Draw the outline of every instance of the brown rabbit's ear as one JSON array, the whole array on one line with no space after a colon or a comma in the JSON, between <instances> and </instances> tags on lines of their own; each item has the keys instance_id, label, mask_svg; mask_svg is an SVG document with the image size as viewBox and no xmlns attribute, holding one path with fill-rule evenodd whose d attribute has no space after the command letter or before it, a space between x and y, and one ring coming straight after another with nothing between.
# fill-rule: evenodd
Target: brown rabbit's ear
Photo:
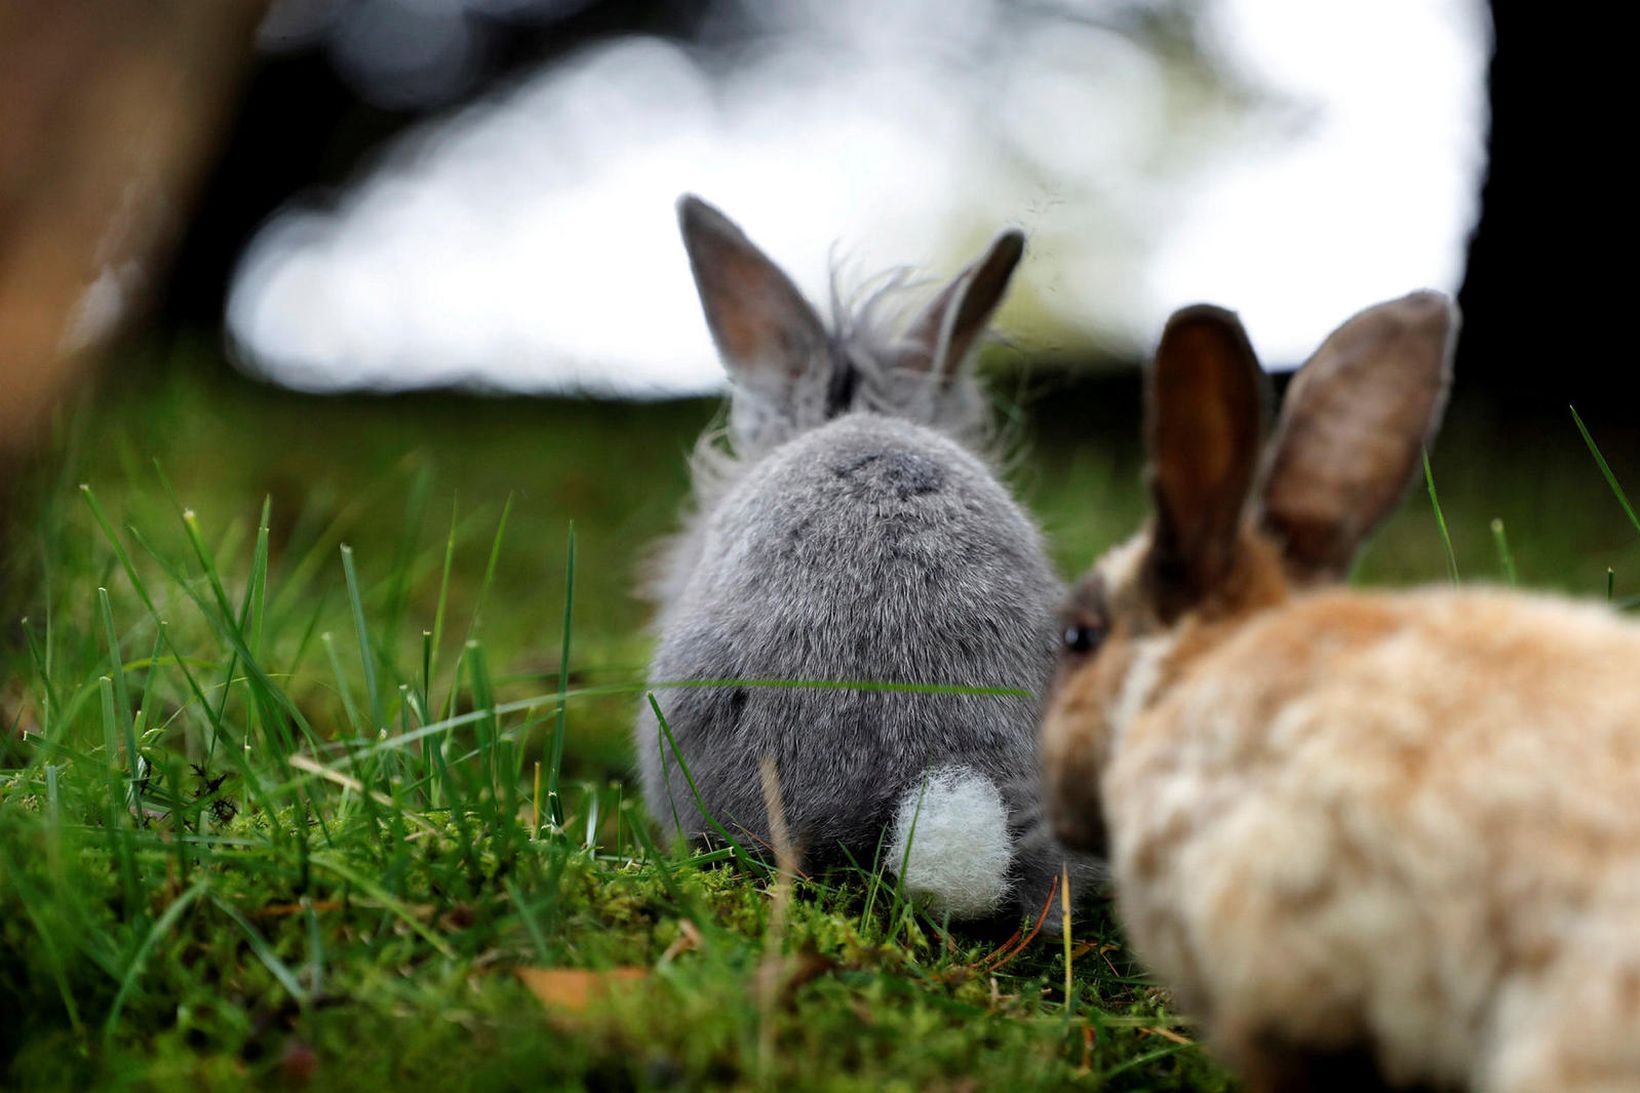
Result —
<instances>
[{"instance_id":1,"label":"brown rabbit's ear","mask_svg":"<svg viewBox=\"0 0 1640 1093\"><path fill-rule=\"evenodd\" d=\"M1199 305L1175 312L1166 326L1150 372L1147 399L1150 481L1156 508L1152 542L1145 564L1145 580L1160 618L1168 623L1220 589L1234 568L1246 502L1254 480L1261 452L1266 380L1237 316L1221 308Z\"/></svg>"},{"instance_id":2,"label":"brown rabbit's ear","mask_svg":"<svg viewBox=\"0 0 1640 1093\"><path fill-rule=\"evenodd\" d=\"M1364 539L1393 511L1417 473L1422 451L1437 432L1451 382L1451 358L1459 318L1454 304L1442 294L1424 291L1376 306L1356 315L1331 334L1292 381L1272 446L1259 522L1281 547L1289 576L1303 584L1344 579Z\"/></svg>"},{"instance_id":3,"label":"brown rabbit's ear","mask_svg":"<svg viewBox=\"0 0 1640 1093\"><path fill-rule=\"evenodd\" d=\"M735 378L777 402L784 402L799 379L818 363L825 360L826 333L820 319L789 278L749 240L735 224L714 207L692 195L684 195L677 204L681 231L709 329L726 366Z\"/></svg>"},{"instance_id":4,"label":"brown rabbit's ear","mask_svg":"<svg viewBox=\"0 0 1640 1093\"><path fill-rule=\"evenodd\" d=\"M912 323L906 334L908 348L901 358L902 365L913 370L936 373L948 379L954 377L989 324L1004 295L1012 275L1024 252L1024 237L1021 231L1012 228L999 234L984 254L949 283Z\"/></svg>"}]
</instances>

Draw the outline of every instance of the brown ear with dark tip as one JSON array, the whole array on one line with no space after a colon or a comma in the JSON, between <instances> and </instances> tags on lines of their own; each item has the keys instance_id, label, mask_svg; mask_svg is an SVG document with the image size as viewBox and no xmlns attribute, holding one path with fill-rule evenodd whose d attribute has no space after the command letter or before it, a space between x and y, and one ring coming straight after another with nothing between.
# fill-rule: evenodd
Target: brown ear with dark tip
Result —
<instances>
[{"instance_id":1,"label":"brown ear with dark tip","mask_svg":"<svg viewBox=\"0 0 1640 1093\"><path fill-rule=\"evenodd\" d=\"M1458 323L1457 309L1446 296L1426 290L1378 305L1355 315L1329 336L1293 379L1273 441L1261 501L1259 524L1279 545L1289 577L1302 584L1316 584L1344 579L1365 539L1394 510L1417 475L1423 451L1439 428L1451 381L1451 359Z\"/></svg>"},{"instance_id":2,"label":"brown ear with dark tip","mask_svg":"<svg viewBox=\"0 0 1640 1093\"><path fill-rule=\"evenodd\" d=\"M1260 458L1263 430L1265 377L1240 322L1232 312L1200 304L1177 312L1168 321L1148 377L1147 403L1150 482L1156 509L1151 546L1145 562L1145 580L1157 613L1165 623L1195 607L1223 586L1235 567L1244 511Z\"/></svg>"},{"instance_id":3,"label":"brown ear with dark tip","mask_svg":"<svg viewBox=\"0 0 1640 1093\"><path fill-rule=\"evenodd\" d=\"M1024 251L1024 235L1016 229L1008 229L997 235L984 254L949 283L909 326L906 336L909 346L900 363L911 369L936 373L948 379L954 377L974 350L1000 304Z\"/></svg>"},{"instance_id":4,"label":"brown ear with dark tip","mask_svg":"<svg viewBox=\"0 0 1640 1093\"><path fill-rule=\"evenodd\" d=\"M729 371L735 378L778 400L784 397L815 362L825 360L826 335L821 321L790 279L747 238L743 231L716 208L692 195L684 195L677 204L680 227L709 330Z\"/></svg>"}]
</instances>

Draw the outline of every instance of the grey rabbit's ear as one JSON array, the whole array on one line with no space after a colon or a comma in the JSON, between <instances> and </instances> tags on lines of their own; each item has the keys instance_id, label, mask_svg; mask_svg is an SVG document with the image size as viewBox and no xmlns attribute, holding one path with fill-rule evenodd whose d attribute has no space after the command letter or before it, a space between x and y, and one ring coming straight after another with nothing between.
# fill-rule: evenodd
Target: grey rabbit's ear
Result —
<instances>
[{"instance_id":1,"label":"grey rabbit's ear","mask_svg":"<svg viewBox=\"0 0 1640 1093\"><path fill-rule=\"evenodd\" d=\"M712 206L692 195L683 195L677 205L681 232L711 335L733 379L778 406L789 406L797 383L815 366L826 361L827 336L821 320L788 277L747 238L738 226Z\"/></svg>"},{"instance_id":2,"label":"grey rabbit's ear","mask_svg":"<svg viewBox=\"0 0 1640 1093\"><path fill-rule=\"evenodd\" d=\"M1016 229L1007 229L998 235L983 255L957 276L913 321L906 334L907 347L899 362L909 369L934 373L952 379L972 352L1001 301L1024 250L1024 234Z\"/></svg>"},{"instance_id":3,"label":"grey rabbit's ear","mask_svg":"<svg viewBox=\"0 0 1640 1093\"><path fill-rule=\"evenodd\" d=\"M1354 316L1330 335L1292 381L1272 447L1258 519L1280 546L1289 576L1303 584L1344 579L1363 541L1394 509L1417 474L1422 451L1438 430L1451 380L1451 358L1459 319L1454 304L1443 294L1423 291L1372 307Z\"/></svg>"},{"instance_id":4,"label":"grey rabbit's ear","mask_svg":"<svg viewBox=\"0 0 1640 1093\"><path fill-rule=\"evenodd\" d=\"M1245 506L1255 478L1262 445L1266 379L1242 327L1233 312L1201 304L1177 311L1167 323L1147 379L1147 435L1150 457L1149 477L1156 510L1150 547L1144 561L1144 580L1159 618L1169 623L1221 589L1235 568Z\"/></svg>"}]
</instances>

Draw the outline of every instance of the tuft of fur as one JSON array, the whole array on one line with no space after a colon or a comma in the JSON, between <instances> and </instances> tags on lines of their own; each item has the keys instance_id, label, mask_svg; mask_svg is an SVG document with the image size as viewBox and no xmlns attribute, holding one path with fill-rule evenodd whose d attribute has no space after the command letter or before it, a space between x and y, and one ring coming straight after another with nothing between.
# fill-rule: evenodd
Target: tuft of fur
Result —
<instances>
[{"instance_id":1,"label":"tuft of fur","mask_svg":"<svg viewBox=\"0 0 1640 1093\"><path fill-rule=\"evenodd\" d=\"M990 465L995 465L994 432L985 395L973 374L965 371L947 383L903 363L914 348L903 332L918 294L905 271L895 271L878 287L849 302L833 287L831 332L822 350L801 365L805 371L823 374L843 363L858 379L848 410L889 416L918 424L958 442ZM802 388L792 409L790 427L744 424L746 420L760 421L774 413L757 395L737 385L731 404L731 421L707 429L697 441L689 457L691 494L681 530L660 540L647 558L641 591L646 599L660 607L676 600L695 565L700 542L694 527L763 457L801 431L819 427L838 415L828 414L822 391L813 386ZM738 429L731 423L738 412L742 425Z\"/></svg>"},{"instance_id":2,"label":"tuft of fur","mask_svg":"<svg viewBox=\"0 0 1640 1093\"><path fill-rule=\"evenodd\" d=\"M949 913L954 919L975 919L994 914L1010 888L1009 871L1013 855L1008 813L997 786L985 776L965 767L946 767L930 772L926 781L905 792L896 811L884 866L901 877L905 894L939 914Z\"/></svg>"},{"instance_id":3,"label":"tuft of fur","mask_svg":"<svg viewBox=\"0 0 1640 1093\"><path fill-rule=\"evenodd\" d=\"M970 361L1023 247L1018 233L1006 232L903 327L889 326L890 303L902 282L898 277L826 327L784 275L725 216L688 197L679 205L684 234L708 322L733 382L729 414L721 434L708 434L694 454L694 510L660 554L648 589L658 606L651 680L853 681L1017 688L1023 695L1001 696L831 688L728 686L662 690L657 694L680 754L664 743L652 711L642 706L633 732L646 800L656 824L696 841L710 839L714 821L756 843L769 837L757 764L771 758L781 782L787 826L804 869L871 861L904 801L933 769L965 768L999 794L985 841L974 844L966 893L946 881L931 882L956 917L994 905L1006 889L1034 913L1065 860L1043 819L1036 775L1035 721L1054 661L1054 604L1061 590L1035 526L1001 484L986 453L984 401ZM929 860L949 879L962 847L949 843ZM996 846L1013 846L1000 887L993 867ZM695 791L683 777L678 755L690 766Z\"/></svg>"},{"instance_id":4,"label":"tuft of fur","mask_svg":"<svg viewBox=\"0 0 1640 1093\"><path fill-rule=\"evenodd\" d=\"M1064 619L1083 639L1067 650L1042 729L1049 810L1061 835L1079 847L1108 846L1122 920L1136 949L1254 1090L1386 1086L1508 1092L1640 1090L1640 686L1640 628L1601 606L1495 590L1366 593L1335 589L1369 531L1393 509L1438 421L1449 378L1452 313L1442 298L1420 293L1362 313L1334 334L1298 375L1271 444L1260 454L1256 363L1232 315L1201 307L1180 314L1158 348L1148 400L1157 517L1134 540L1103 558L1070 596Z\"/></svg>"}]
</instances>

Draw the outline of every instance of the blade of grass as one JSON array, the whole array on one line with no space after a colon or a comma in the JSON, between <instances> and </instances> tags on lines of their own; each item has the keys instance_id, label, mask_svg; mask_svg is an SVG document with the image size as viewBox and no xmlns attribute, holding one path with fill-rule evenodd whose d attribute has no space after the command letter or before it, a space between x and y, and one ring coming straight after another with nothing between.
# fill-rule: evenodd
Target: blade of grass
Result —
<instances>
[{"instance_id":1,"label":"blade of grass","mask_svg":"<svg viewBox=\"0 0 1640 1093\"><path fill-rule=\"evenodd\" d=\"M288 757L294 750L294 741L280 713L285 713L313 746L318 747L318 736L291 697L270 678L246 645L239 630L226 619L211 610L202 597L168 559L152 547L136 528L130 530L134 540L169 574L180 589L195 605L201 615L238 656L245 666L253 700L261 704L265 721L279 729L279 738L266 741L282 776L291 781ZM314 804L307 812L316 822L328 846L334 842L323 810ZM298 836L297 849L305 862L307 851L307 823L294 826ZM256 782L247 762L241 760L248 783ZM250 740L247 736L244 747L249 748Z\"/></svg>"},{"instance_id":2,"label":"blade of grass","mask_svg":"<svg viewBox=\"0 0 1640 1093\"><path fill-rule=\"evenodd\" d=\"M106 832L112 859L118 864L126 914L134 914L140 902L140 886L136 869L120 818L120 809L129 805L131 785L127 782L124 793L120 784L118 731L111 680L105 675L98 680L101 697L107 792L105 800Z\"/></svg>"},{"instance_id":3,"label":"blade of grass","mask_svg":"<svg viewBox=\"0 0 1640 1093\"><path fill-rule=\"evenodd\" d=\"M487 663L481 642L468 642L467 659L469 681L475 706L487 715L478 721L480 762L487 783L490 817L489 828L509 851L515 840L519 809L514 764L508 760L508 750L514 742L503 736L487 671ZM527 733L527 727L520 732Z\"/></svg>"},{"instance_id":4,"label":"blade of grass","mask_svg":"<svg viewBox=\"0 0 1640 1093\"><path fill-rule=\"evenodd\" d=\"M423 643L422 666L421 713L431 708L431 683L434 645L432 632L423 630L422 635Z\"/></svg>"},{"instance_id":5,"label":"blade of grass","mask_svg":"<svg viewBox=\"0 0 1640 1093\"><path fill-rule=\"evenodd\" d=\"M362 797L368 796L384 807L394 807L394 801L384 794L370 789L357 779L319 763L305 754L298 752L290 757L291 766L337 785ZM404 816L413 821L425 831L431 834L442 833L438 827L415 813L404 812Z\"/></svg>"},{"instance_id":6,"label":"blade of grass","mask_svg":"<svg viewBox=\"0 0 1640 1093\"><path fill-rule=\"evenodd\" d=\"M201 878L175 899L152 925L127 965L119 987L103 1025L104 1045L111 1045L127 998L142 970L148 954L162 937L171 929L186 910L209 889L206 878Z\"/></svg>"},{"instance_id":7,"label":"blade of grass","mask_svg":"<svg viewBox=\"0 0 1640 1093\"><path fill-rule=\"evenodd\" d=\"M481 582L462 651L458 656L445 708L448 714L454 711L461 683L463 663L468 648L477 635L495 578L505 534L513 503L513 497L510 493L504 505L493 539L484 576Z\"/></svg>"},{"instance_id":8,"label":"blade of grass","mask_svg":"<svg viewBox=\"0 0 1640 1093\"><path fill-rule=\"evenodd\" d=\"M893 944L903 920L904 896L904 883L919 820L929 780L929 771L925 768L910 826L907 832L905 844L892 895L892 902L890 914L890 929L886 943Z\"/></svg>"},{"instance_id":9,"label":"blade of grass","mask_svg":"<svg viewBox=\"0 0 1640 1093\"><path fill-rule=\"evenodd\" d=\"M240 929L253 953L305 1012L310 1007L311 997L290 969L277 955L260 932L231 904L213 892L210 896L211 902Z\"/></svg>"},{"instance_id":10,"label":"blade of grass","mask_svg":"<svg viewBox=\"0 0 1640 1093\"><path fill-rule=\"evenodd\" d=\"M714 830L735 850L737 862L744 868L756 872L766 872L745 850L741 844L716 818L706 806L687 763L680 750L671 729L652 691L647 697L652 711L690 790L696 807L700 814Z\"/></svg>"},{"instance_id":11,"label":"blade of grass","mask_svg":"<svg viewBox=\"0 0 1640 1093\"><path fill-rule=\"evenodd\" d=\"M47 740L53 739L52 727L60 706L56 690L52 682L47 656L29 623L29 619L25 617L21 622L26 645L40 690L38 698L41 706L41 736Z\"/></svg>"},{"instance_id":12,"label":"blade of grass","mask_svg":"<svg viewBox=\"0 0 1640 1093\"><path fill-rule=\"evenodd\" d=\"M1073 969L1074 965L1072 930L1072 911L1068 873L1068 865L1062 864L1059 893L1061 902L1064 973L1065 1014L1068 1021L1074 1009Z\"/></svg>"},{"instance_id":13,"label":"blade of grass","mask_svg":"<svg viewBox=\"0 0 1640 1093\"><path fill-rule=\"evenodd\" d=\"M361 658L371 716L370 729L373 733L386 727L382 703L377 683L376 668L351 548L343 543L340 548L346 585Z\"/></svg>"},{"instance_id":14,"label":"blade of grass","mask_svg":"<svg viewBox=\"0 0 1640 1093\"><path fill-rule=\"evenodd\" d=\"M874 692L991 697L1031 697L1030 692L1017 688L930 684L884 683L864 681L734 679L685 680L606 685L570 689L562 696L565 701L643 693L652 691L709 687L736 687L788 689L851 690ZM543 694L498 704L492 710L476 710L427 722L415 730L376 743L360 754L387 748L406 747L423 739L495 714L513 713L538 708L556 709L558 695Z\"/></svg>"},{"instance_id":15,"label":"blade of grass","mask_svg":"<svg viewBox=\"0 0 1640 1093\"><path fill-rule=\"evenodd\" d=\"M1507 583L1511 587L1518 586L1518 574L1508 540L1504 523L1501 518L1494 518L1490 525L1501 568Z\"/></svg>"},{"instance_id":16,"label":"blade of grass","mask_svg":"<svg viewBox=\"0 0 1640 1093\"><path fill-rule=\"evenodd\" d=\"M57 925L49 907L40 906L44 902L33 887L23 882L19 869L10 857L5 840L0 840L0 880L4 880L33 927L46 957L46 962L75 1035L84 1036L85 1029L67 974L63 951L57 942L56 930L50 927ZM46 769L51 800L55 802L57 789L56 766L48 764ZM49 847L54 848L61 830L53 803ZM53 875L61 875L54 862Z\"/></svg>"},{"instance_id":17,"label":"blade of grass","mask_svg":"<svg viewBox=\"0 0 1640 1093\"><path fill-rule=\"evenodd\" d=\"M513 506L514 496L509 494L504 504L493 539L490 552L472 616L469 623L468 636L469 641L476 636L482 621L482 616L495 580L505 534Z\"/></svg>"},{"instance_id":18,"label":"blade of grass","mask_svg":"<svg viewBox=\"0 0 1640 1093\"><path fill-rule=\"evenodd\" d=\"M568 530L565 588L565 604L562 627L562 640L559 670L559 699L552 739L548 773L548 800L554 826L562 827L565 822L560 794L560 779L566 732L566 717L567 703L565 699L568 689L573 613L576 548L575 524L571 521Z\"/></svg>"},{"instance_id":19,"label":"blade of grass","mask_svg":"<svg viewBox=\"0 0 1640 1093\"><path fill-rule=\"evenodd\" d=\"M331 633L327 631L320 635L320 639L335 678L336 689L342 703L344 715L350 731L355 736L363 736L364 730L359 718L347 677L342 665Z\"/></svg>"},{"instance_id":20,"label":"blade of grass","mask_svg":"<svg viewBox=\"0 0 1640 1093\"><path fill-rule=\"evenodd\" d=\"M639 821L629 825L644 852L646 861L654 867L664 890L678 912L691 921L704 937L711 941L722 938L723 932L713 915L702 913L696 904L680 886L665 855L656 846L646 826Z\"/></svg>"},{"instance_id":21,"label":"blade of grass","mask_svg":"<svg viewBox=\"0 0 1640 1093\"><path fill-rule=\"evenodd\" d=\"M195 701L209 721L213 740L225 733L224 725L188 665L188 661L171 640L168 628L122 541L115 531L94 492L88 484L80 484L81 494L134 591L147 609L160 634L166 635L166 646L183 676ZM260 780L252 774L242 755L236 755L235 759L249 791L255 796L260 807L271 814L276 811L273 802L261 794ZM282 844L286 836L282 825L274 824L272 828L275 844ZM133 535L150 555L155 554L132 528ZM162 565L179 582L181 577L162 561ZM197 597L184 583L184 591Z\"/></svg>"},{"instance_id":22,"label":"blade of grass","mask_svg":"<svg viewBox=\"0 0 1640 1093\"><path fill-rule=\"evenodd\" d=\"M544 966L551 961L551 950L536 918L535 909L527 900L516 884L513 876L503 877L503 885L518 917L523 924L536 951L539 960Z\"/></svg>"},{"instance_id":23,"label":"blade of grass","mask_svg":"<svg viewBox=\"0 0 1640 1093\"><path fill-rule=\"evenodd\" d=\"M152 720L151 712L159 695L164 637L156 628L149 656L146 661L135 662L127 667L135 671L145 671L141 701L137 707L135 718L135 731L139 738L145 734Z\"/></svg>"},{"instance_id":24,"label":"blade of grass","mask_svg":"<svg viewBox=\"0 0 1640 1093\"><path fill-rule=\"evenodd\" d=\"M135 527L130 528L133 538L161 564L232 647L225 676L222 697L215 720L221 722L224 718L239 659L255 659L245 641L247 617L252 600L251 591L248 587L237 617L229 601L213 555L206 546L196 512L182 504L162 466L155 460L156 474L177 513L196 560L214 595L220 619L213 617L204 599L193 590L183 574L166 564L163 558L147 544ZM266 738L266 725L270 723L280 729L284 739L279 740L274 750L288 752L292 746L277 713L267 704L267 688L260 688L251 680L255 673L248 673L246 682L252 694L251 734L254 735L259 719Z\"/></svg>"},{"instance_id":25,"label":"blade of grass","mask_svg":"<svg viewBox=\"0 0 1640 1093\"><path fill-rule=\"evenodd\" d=\"M879 830L878 837L870 869L866 874L867 882L867 892L859 922L858 928L863 934L871 918L871 914L881 887L881 863L887 831L886 826ZM852 854L848 856L853 861Z\"/></svg>"},{"instance_id":26,"label":"blade of grass","mask_svg":"<svg viewBox=\"0 0 1640 1093\"><path fill-rule=\"evenodd\" d=\"M665 732L657 718L656 739L656 748L661 767L662 783L666 791L667 802L672 821L675 838L681 838L684 828L672 789L671 761L669 758Z\"/></svg>"},{"instance_id":27,"label":"blade of grass","mask_svg":"<svg viewBox=\"0 0 1640 1093\"><path fill-rule=\"evenodd\" d=\"M424 706L429 710L433 709L430 697L430 681L433 666L442 641L456 539L458 510L457 502L453 497L451 520L447 535L440 583L436 604L434 622L427 647L428 651L425 673L428 691L424 696Z\"/></svg>"},{"instance_id":28,"label":"blade of grass","mask_svg":"<svg viewBox=\"0 0 1640 1093\"><path fill-rule=\"evenodd\" d=\"M303 896L302 903L308 930L308 965L311 970L310 979L310 994L316 998L323 995L325 977L326 957L317 914L311 896Z\"/></svg>"},{"instance_id":29,"label":"blade of grass","mask_svg":"<svg viewBox=\"0 0 1640 1093\"><path fill-rule=\"evenodd\" d=\"M404 525L393 564L385 616L385 632L390 635L399 633L408 604L411 576L416 560L416 548L433 481L431 464L419 455L404 507ZM384 651L391 647L384 644Z\"/></svg>"},{"instance_id":30,"label":"blade of grass","mask_svg":"<svg viewBox=\"0 0 1640 1093\"><path fill-rule=\"evenodd\" d=\"M268 546L268 523L271 513L271 495L265 495L258 527L257 544L253 552L252 572L239 608L237 627L240 634L258 653L262 646L259 636L263 631L260 582L265 580ZM235 680L238 663L238 653L231 653L228 659L216 721L224 720ZM261 707L254 700L247 709L247 736L266 735L260 719ZM216 739L213 735L206 759L208 764L213 757ZM185 522L193 514L185 513ZM164 471L160 470L160 477L164 480ZM166 489L170 492L170 484L166 481ZM253 618L255 629L251 630Z\"/></svg>"},{"instance_id":31,"label":"blade of grass","mask_svg":"<svg viewBox=\"0 0 1640 1093\"><path fill-rule=\"evenodd\" d=\"M246 606L254 628L249 643L253 651L260 656L265 650L266 595L270 542L271 495L265 495L258 525Z\"/></svg>"},{"instance_id":32,"label":"blade of grass","mask_svg":"<svg viewBox=\"0 0 1640 1093\"><path fill-rule=\"evenodd\" d=\"M161 616L143 581L138 574L129 555L90 486L82 483L79 488L96 522L99 526L132 587L153 618L158 621Z\"/></svg>"},{"instance_id":33,"label":"blade of grass","mask_svg":"<svg viewBox=\"0 0 1640 1093\"><path fill-rule=\"evenodd\" d=\"M203 618L207 621L243 663L249 680L254 681L253 696L266 704L273 723L284 733L283 720L272 712L281 709L315 747L319 744L319 737L293 700L278 686L261 666L245 642L237 627L231 624L231 614L226 617L214 612L183 575L133 527L131 532L134 539L172 578L182 592L193 602ZM288 751L295 746L287 732L277 743L274 752Z\"/></svg>"},{"instance_id":34,"label":"blade of grass","mask_svg":"<svg viewBox=\"0 0 1640 1093\"><path fill-rule=\"evenodd\" d=\"M1103 1073L1102 1078L1107 1083L1114 1077L1132 1070L1137 1070L1147 1067L1151 1064L1182 1053L1198 1049L1198 1045L1191 1043L1184 1044L1172 1044L1167 1047L1132 1057Z\"/></svg>"},{"instance_id":35,"label":"blade of grass","mask_svg":"<svg viewBox=\"0 0 1640 1093\"><path fill-rule=\"evenodd\" d=\"M456 954L446 941L428 927L411 909L374 881L335 856L322 851L311 856L312 864L339 877L369 895L442 955L453 960Z\"/></svg>"},{"instance_id":36,"label":"blade of grass","mask_svg":"<svg viewBox=\"0 0 1640 1093\"><path fill-rule=\"evenodd\" d=\"M582 847L590 853L596 853L597 832L600 815L600 799L596 785L588 783L586 787L586 808L585 831Z\"/></svg>"},{"instance_id":37,"label":"blade of grass","mask_svg":"<svg viewBox=\"0 0 1640 1093\"><path fill-rule=\"evenodd\" d=\"M100 613L108 649L115 718L125 744L127 764L127 782L124 800L134 811L140 824L143 815L141 797L141 759L134 725L130 699L107 589L99 586L98 591Z\"/></svg>"},{"instance_id":38,"label":"blade of grass","mask_svg":"<svg viewBox=\"0 0 1640 1093\"><path fill-rule=\"evenodd\" d=\"M1459 571L1449 531L1438 496L1427 448L1423 453L1423 465L1429 497L1436 520L1447 564L1449 579L1452 584L1456 585L1460 583Z\"/></svg>"},{"instance_id":39,"label":"blade of grass","mask_svg":"<svg viewBox=\"0 0 1640 1093\"><path fill-rule=\"evenodd\" d=\"M182 522L187 539L193 549L196 560L206 578L224 620L233 620L237 623L237 619L226 593L214 556L205 543L197 514L190 507L182 510ZM244 636L241 628L240 637Z\"/></svg>"},{"instance_id":40,"label":"blade of grass","mask_svg":"<svg viewBox=\"0 0 1640 1093\"><path fill-rule=\"evenodd\" d=\"M1574 407L1570 407L1571 413L1575 424L1604 478L1633 527L1640 533L1640 519L1590 432Z\"/></svg>"}]
</instances>

